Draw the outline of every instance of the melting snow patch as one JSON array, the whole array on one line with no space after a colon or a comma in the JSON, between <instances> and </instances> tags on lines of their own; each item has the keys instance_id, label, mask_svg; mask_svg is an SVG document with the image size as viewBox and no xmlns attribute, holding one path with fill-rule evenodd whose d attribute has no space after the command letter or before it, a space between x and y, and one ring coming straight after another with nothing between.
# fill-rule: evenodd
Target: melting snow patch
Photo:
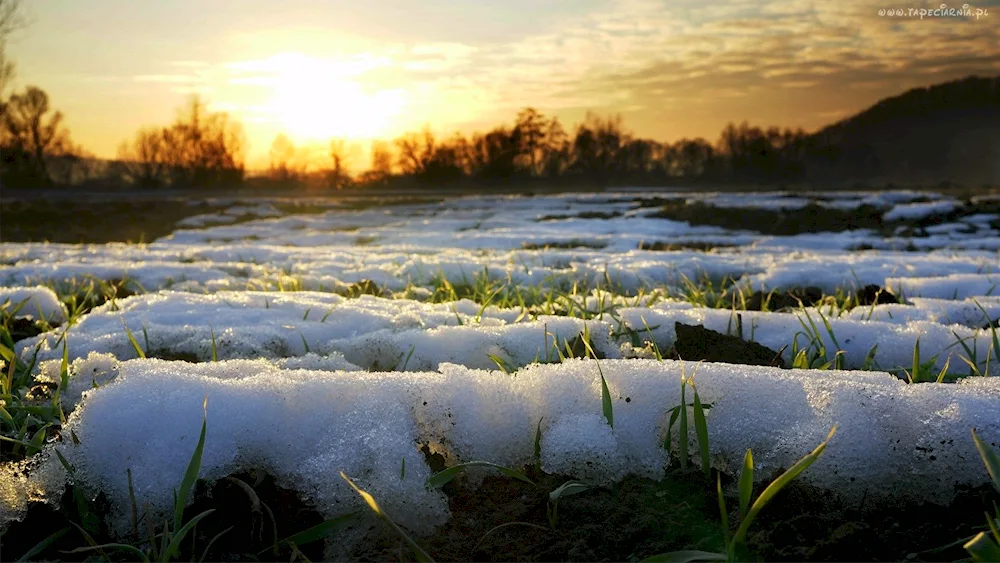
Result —
<instances>
[{"instance_id":1,"label":"melting snow patch","mask_svg":"<svg viewBox=\"0 0 1000 563\"><path fill-rule=\"evenodd\" d=\"M924 219L932 216L948 214L957 209L959 204L953 201L936 201L932 202L910 203L898 204L883 215L883 220L888 221L892 221L907 220L911 221Z\"/></svg>"},{"instance_id":2,"label":"melting snow patch","mask_svg":"<svg viewBox=\"0 0 1000 563\"><path fill-rule=\"evenodd\" d=\"M7 311L19 317L29 317L54 323L66 322L67 314L65 307L59 300L56 294L50 288L42 286L34 287L0 287L0 305L6 304Z\"/></svg>"},{"instance_id":3,"label":"melting snow patch","mask_svg":"<svg viewBox=\"0 0 1000 563\"><path fill-rule=\"evenodd\" d=\"M88 393L67 424L82 443L56 446L76 465L80 483L110 496L116 532L125 534L130 526L126 469L132 469L136 498L165 514L198 438L204 396L208 396L208 427L201 477L212 481L242 470L263 469L329 518L358 507L360 500L337 478L340 470L351 476L406 527L426 534L449 516L445 497L423 485L430 473L418 445L430 444L453 462L483 460L518 467L530 462L535 427L542 418L542 461L547 470L611 483L629 473L661 478L668 462L662 447L668 409L680 403L681 362L641 360L601 361L614 406L614 428L601 417L600 377L594 360L573 360L554 365L534 365L513 375L443 364L439 373L328 372L281 369L266 361L237 360L200 364L135 359L119 365L120 375L112 382ZM987 443L1000 444L1000 386L998 378L974 378L955 385L907 385L888 374L796 370L703 363L695 379L703 401L714 405L707 415L713 464L735 474L747 448L753 449L761 480L788 466L815 447L835 424L840 429L821 459L799 478L858 502L892 493L946 503L958 487L988 482L968 432L972 426ZM58 477L43 471L49 492L62 490ZM406 459L406 480L400 479L399 465ZM59 464L53 455L44 463Z\"/></svg>"}]
</instances>

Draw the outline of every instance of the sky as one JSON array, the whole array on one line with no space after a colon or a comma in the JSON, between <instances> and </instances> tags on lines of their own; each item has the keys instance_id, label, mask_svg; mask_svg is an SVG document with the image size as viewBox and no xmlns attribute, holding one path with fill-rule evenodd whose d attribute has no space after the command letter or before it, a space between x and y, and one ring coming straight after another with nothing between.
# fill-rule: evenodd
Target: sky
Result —
<instances>
[{"instance_id":1,"label":"sky","mask_svg":"<svg viewBox=\"0 0 1000 563\"><path fill-rule=\"evenodd\" d=\"M531 106L572 126L589 111L620 114L633 134L668 142L698 136L714 141L728 122L799 127L812 131L907 89L968 76L1000 74L1000 0L969 2L970 16L919 16L919 11L941 7L941 1L797 0L367 0L21 0L28 24L10 39L7 53L18 65L17 85L37 85L48 92L53 106L63 112L74 141L99 157L114 157L118 145L146 125L168 125L189 96L199 94L215 111L226 111L243 124L249 144L249 164L265 159L275 135L285 134L299 146L339 138L363 142L429 126L440 134L469 133L512 121L519 108ZM879 8L901 9L904 17L879 16Z\"/></svg>"}]
</instances>

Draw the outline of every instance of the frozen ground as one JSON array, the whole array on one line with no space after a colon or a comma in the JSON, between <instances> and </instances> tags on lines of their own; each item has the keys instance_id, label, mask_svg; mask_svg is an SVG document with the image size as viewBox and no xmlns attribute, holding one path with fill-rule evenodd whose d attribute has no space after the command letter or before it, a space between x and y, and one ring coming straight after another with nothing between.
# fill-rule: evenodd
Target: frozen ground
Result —
<instances>
[{"instance_id":1,"label":"frozen ground","mask_svg":"<svg viewBox=\"0 0 1000 563\"><path fill-rule=\"evenodd\" d=\"M207 394L209 424L203 475L214 480L243 469L263 467L330 517L358 504L337 474L348 472L414 530L426 532L449 516L444 496L421 485L430 471L417 446L425 443L452 463L481 459L511 465L531 463L534 430L542 418L541 457L545 470L609 483L629 473L661 477L670 459L662 447L667 410L680 403L681 375L696 366L650 359L676 342L676 321L733 334L735 312L691 303L692 289L731 281L730 292L815 286L831 296L877 284L907 302L840 309L834 303L790 312L741 311L744 337L781 352L790 365L796 348L840 352L841 372L702 363L694 377L704 401L714 403L708 417L714 465L731 473L751 446L764 478L811 450L836 423L841 430L806 479L856 500L902 490L928 501L946 502L956 487L986 482L968 432L973 426L989 444L1000 445L1000 365L992 323L1000 316L1000 218L992 200L962 202L923 192L862 193L658 194L659 200L633 192L535 197L472 197L433 203L347 210L334 201L318 214L286 214L267 201L234 201L226 213L188 218L175 233L145 245L4 244L0 249L0 301L11 311L62 326L17 343L16 352L45 380L59 381L64 346L71 376L61 402L81 443L56 446L80 469L80 483L109 495L119 531L127 526L125 468L132 468L138 495L157 510L166 511L200 425L202 401ZM877 209L882 228L766 237L749 225L736 230L654 217L664 198L709 204L715 213L738 214L744 207L784 214ZM47 448L31 478L8 478L0 491L0 524L22 513L27 495L58 490L66 475ZM443 288L467 288L483 283L559 291L561 302L522 305L439 298ZM121 282L138 295L120 295L78 318L58 300L89 279ZM948 375L986 374L951 383L905 384L918 347L922 365ZM600 360L559 360L585 336ZM613 428L602 415L600 373L606 377L615 411ZM402 459L406 459L407 481L398 479ZM672 250L644 250L652 242Z\"/></svg>"}]
</instances>

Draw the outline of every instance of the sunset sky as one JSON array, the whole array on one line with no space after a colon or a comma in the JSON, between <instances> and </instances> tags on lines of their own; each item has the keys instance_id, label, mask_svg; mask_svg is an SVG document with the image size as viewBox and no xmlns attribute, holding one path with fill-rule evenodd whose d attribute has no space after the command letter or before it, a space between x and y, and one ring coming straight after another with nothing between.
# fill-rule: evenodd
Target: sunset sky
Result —
<instances>
[{"instance_id":1,"label":"sunset sky","mask_svg":"<svg viewBox=\"0 0 1000 563\"><path fill-rule=\"evenodd\" d=\"M990 11L985 17L879 17L878 8L937 8L941 2L898 1L624 0L163 0L27 0L21 5L30 24L12 38L7 53L18 65L18 86L36 84L49 92L53 106L64 112L74 140L99 156L108 157L142 125L167 124L188 95L201 92L212 109L227 111L243 122L250 145L250 164L266 155L274 136L284 131L297 143L341 137L356 139L389 138L427 123L442 133L469 132L512 120L518 108L530 105L571 125L588 110L621 113L632 132L665 141L700 135L714 141L726 122L748 119L751 123L816 128L904 90L973 74L1000 75L1000 0L969 4Z\"/></svg>"}]
</instances>

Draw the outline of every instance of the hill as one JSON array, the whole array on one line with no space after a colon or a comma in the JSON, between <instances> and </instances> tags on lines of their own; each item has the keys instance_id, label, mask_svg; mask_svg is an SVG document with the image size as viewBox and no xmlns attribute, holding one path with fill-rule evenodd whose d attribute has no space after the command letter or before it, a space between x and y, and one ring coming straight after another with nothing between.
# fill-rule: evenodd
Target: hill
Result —
<instances>
[{"instance_id":1,"label":"hill","mask_svg":"<svg viewBox=\"0 0 1000 563\"><path fill-rule=\"evenodd\" d=\"M903 94L882 100L854 116L825 127L810 136L808 144L811 148L806 169L811 180L839 180L852 179L880 180L904 183L953 182L968 185L1000 183L1000 77L971 76L963 79L907 91Z\"/></svg>"}]
</instances>

